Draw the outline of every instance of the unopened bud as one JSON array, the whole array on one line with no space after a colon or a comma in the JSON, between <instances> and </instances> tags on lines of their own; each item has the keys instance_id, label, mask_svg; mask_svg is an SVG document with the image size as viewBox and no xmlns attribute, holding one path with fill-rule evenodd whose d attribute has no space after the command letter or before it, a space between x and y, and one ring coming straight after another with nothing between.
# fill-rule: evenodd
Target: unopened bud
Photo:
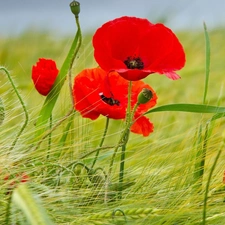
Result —
<instances>
[{"instance_id":1,"label":"unopened bud","mask_svg":"<svg viewBox=\"0 0 225 225\"><path fill-rule=\"evenodd\" d=\"M74 1L70 3L70 7L72 12L75 16L75 17L79 17L78 16L80 12L80 3L76 1Z\"/></svg>"},{"instance_id":2,"label":"unopened bud","mask_svg":"<svg viewBox=\"0 0 225 225\"><path fill-rule=\"evenodd\" d=\"M141 92L139 93L138 98L138 104L144 104L151 100L151 99L153 96L153 95L152 91L146 88L143 88Z\"/></svg>"}]
</instances>

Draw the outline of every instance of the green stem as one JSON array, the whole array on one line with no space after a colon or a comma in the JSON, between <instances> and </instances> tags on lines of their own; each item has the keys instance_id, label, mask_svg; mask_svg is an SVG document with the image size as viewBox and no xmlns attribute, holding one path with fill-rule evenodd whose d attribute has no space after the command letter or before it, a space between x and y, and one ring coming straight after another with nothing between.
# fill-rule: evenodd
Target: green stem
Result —
<instances>
[{"instance_id":1,"label":"green stem","mask_svg":"<svg viewBox=\"0 0 225 225\"><path fill-rule=\"evenodd\" d=\"M216 165L221 153L224 146L224 142L222 146L220 149L217 154L211 169L209 175L208 180L206 184L205 194L204 198L203 213L203 220L202 225L205 225L206 223L206 213L207 203L208 197L209 187L213 172L216 166Z\"/></svg>"},{"instance_id":2,"label":"green stem","mask_svg":"<svg viewBox=\"0 0 225 225\"><path fill-rule=\"evenodd\" d=\"M69 69L69 75L68 73L69 79L69 86L71 98L72 104L74 108L75 104L73 96L73 88L72 73L73 61L74 63L75 57L76 57L81 46L82 40L82 33L80 32L79 38L78 40L77 47L75 51L73 56L72 57ZM78 30L81 30L78 16L75 16L75 19Z\"/></svg>"},{"instance_id":3,"label":"green stem","mask_svg":"<svg viewBox=\"0 0 225 225\"><path fill-rule=\"evenodd\" d=\"M14 91L16 94L24 111L25 116L25 120L23 125L20 130L16 136L16 137L11 146L10 151L13 149L17 142L20 136L24 130L28 123L29 117L28 118L28 113L24 102L23 102L22 98L19 93L10 75L10 74L6 68L2 67L0 67L0 70L3 70L6 74L14 90Z\"/></svg>"},{"instance_id":4,"label":"green stem","mask_svg":"<svg viewBox=\"0 0 225 225\"><path fill-rule=\"evenodd\" d=\"M107 181L106 180L106 185L105 200L103 201L107 202L108 196L108 187L111 177L112 170L115 158L118 150L121 145L125 147L126 149L126 145L128 141L129 137L131 122L131 97L132 87L132 83L130 80L128 87L128 102L126 116L125 128L124 129L117 145L114 150L110 163L109 167ZM124 164L123 166L123 170L120 171L120 174L122 174L124 173ZM125 150L124 153L122 154L125 154ZM122 161L125 161L125 157L124 160ZM123 185L121 184L120 184L121 186ZM122 176L124 175L120 175Z\"/></svg>"},{"instance_id":5,"label":"green stem","mask_svg":"<svg viewBox=\"0 0 225 225\"><path fill-rule=\"evenodd\" d=\"M132 92L131 94L132 90L132 81L129 81L128 88L128 102L126 116L126 123L130 123L131 121L131 96Z\"/></svg>"},{"instance_id":6,"label":"green stem","mask_svg":"<svg viewBox=\"0 0 225 225\"><path fill-rule=\"evenodd\" d=\"M202 181L200 179L201 175L200 174L201 169L202 153L203 150L202 145L202 126L201 124L197 132L196 133L197 138L196 139L196 143L195 141L194 146L196 146L197 154L196 152L195 161L196 161L195 164L194 172L193 176L193 180L194 186L195 188L199 188L201 185Z\"/></svg>"},{"instance_id":7,"label":"green stem","mask_svg":"<svg viewBox=\"0 0 225 225\"><path fill-rule=\"evenodd\" d=\"M125 127L123 131L121 136L112 156L109 167L108 176L109 178L111 175L112 169L115 158L117 152L119 147L120 147L122 143L122 145L126 145L126 144L128 140L128 135L131 123L130 124L130 120L131 114L130 116L131 108L131 95L132 83L130 80L128 88L128 103L126 116L126 120Z\"/></svg>"},{"instance_id":8,"label":"green stem","mask_svg":"<svg viewBox=\"0 0 225 225\"><path fill-rule=\"evenodd\" d=\"M73 114L74 110L73 108L67 113L69 114L67 114L59 121L52 127L52 129L47 132L39 141L35 146L33 150L34 151L38 149L41 144L45 139L46 138L60 125L68 118Z\"/></svg>"},{"instance_id":9,"label":"green stem","mask_svg":"<svg viewBox=\"0 0 225 225\"><path fill-rule=\"evenodd\" d=\"M67 138L69 131L71 128L72 124L74 120L74 113L70 118L68 123L66 127L63 132L62 136L59 142L59 144L62 148L65 144L65 142Z\"/></svg>"},{"instance_id":10,"label":"green stem","mask_svg":"<svg viewBox=\"0 0 225 225\"><path fill-rule=\"evenodd\" d=\"M51 134L53 133L50 133L48 137L48 148L47 157L46 157L48 161L50 152L51 147L52 135ZM50 115L49 126L50 131L52 128L52 115Z\"/></svg>"},{"instance_id":11,"label":"green stem","mask_svg":"<svg viewBox=\"0 0 225 225\"><path fill-rule=\"evenodd\" d=\"M105 127L102 138L96 153L95 158L92 164L91 169L93 169L96 162L97 161L100 150L103 144L108 130L109 123L109 119L107 116Z\"/></svg>"},{"instance_id":12,"label":"green stem","mask_svg":"<svg viewBox=\"0 0 225 225\"><path fill-rule=\"evenodd\" d=\"M206 125L204 139L202 150L201 160L200 165L200 173L201 181L204 174L205 161L206 157L207 148L208 142L208 128L209 130L208 125L207 123Z\"/></svg>"},{"instance_id":13,"label":"green stem","mask_svg":"<svg viewBox=\"0 0 225 225\"><path fill-rule=\"evenodd\" d=\"M124 175L125 159L125 157L126 145L124 145L123 144L121 153L120 166L119 181L120 186L119 189L119 193L118 198L121 199L122 199L122 187Z\"/></svg>"},{"instance_id":14,"label":"green stem","mask_svg":"<svg viewBox=\"0 0 225 225\"><path fill-rule=\"evenodd\" d=\"M60 148L60 152L58 152L58 156L60 159L62 155L63 156L65 148L63 148L65 145L66 140L68 136L70 130L72 133L73 129L73 125L72 127L74 120L74 116L75 114L74 113L69 117L69 121L66 126L62 133L62 137L61 137L59 142L58 145ZM75 140L73 137L70 139ZM67 151L66 151L67 153L69 152ZM74 145L69 145L72 146Z\"/></svg>"},{"instance_id":15,"label":"green stem","mask_svg":"<svg viewBox=\"0 0 225 225\"><path fill-rule=\"evenodd\" d=\"M10 212L12 200L12 190L10 190L9 195L9 197L6 210L5 225L9 225L10 223Z\"/></svg>"},{"instance_id":16,"label":"green stem","mask_svg":"<svg viewBox=\"0 0 225 225\"><path fill-rule=\"evenodd\" d=\"M202 186L203 177L205 168L205 163L207 150L208 140L208 136L209 124L207 123L205 128L205 132L203 141L203 145L202 143L202 139L201 134L202 136L202 130L201 125L198 134L197 150L195 167L194 176L194 184L195 189L196 187L198 188Z\"/></svg>"},{"instance_id":17,"label":"green stem","mask_svg":"<svg viewBox=\"0 0 225 225\"><path fill-rule=\"evenodd\" d=\"M78 158L80 159L84 159L94 153L98 151L98 150L102 150L111 149L115 147L116 146L103 146L105 147L98 148L91 151L87 153L80 157Z\"/></svg>"}]
</instances>

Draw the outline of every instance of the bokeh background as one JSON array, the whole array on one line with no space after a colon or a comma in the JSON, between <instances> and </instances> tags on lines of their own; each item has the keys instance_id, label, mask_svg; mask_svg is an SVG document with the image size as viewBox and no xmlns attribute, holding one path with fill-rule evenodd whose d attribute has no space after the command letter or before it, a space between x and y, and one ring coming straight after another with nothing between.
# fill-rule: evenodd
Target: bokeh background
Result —
<instances>
[{"instance_id":1,"label":"bokeh background","mask_svg":"<svg viewBox=\"0 0 225 225\"><path fill-rule=\"evenodd\" d=\"M223 27L225 23L225 4L224 0L141 0L80 0L81 8L80 20L83 32L94 30L102 24L109 20L125 15L141 17L145 17L154 23L159 21L163 22L173 30L201 29L203 21L205 21L209 29L213 29L218 26ZM25 30L30 29L34 29L51 30L63 35L74 34L74 21L70 18L73 16L70 12L69 4L72 0L22 0L17 1L13 0L0 0L0 35L3 36L19 34Z\"/></svg>"},{"instance_id":2,"label":"bokeh background","mask_svg":"<svg viewBox=\"0 0 225 225\"><path fill-rule=\"evenodd\" d=\"M20 103L5 73L1 71L0 76L0 97L5 108L5 119L0 129L0 224L5 224L5 218L4 214L9 197L4 194L8 184L3 183L6 172L16 176L25 172L31 177L34 192L42 198L43 205L58 224L88 224L84 222L90 216L99 212L100 216L105 213L111 212L116 208L125 209L144 209L149 206L154 210L145 218L140 214L140 222L134 224L178 224L193 225L201 221L204 190L196 189L195 182L197 178L193 179L193 174L197 171L196 165L202 161L202 157L206 157L203 184L207 182L217 152L224 144L225 118L209 123L212 115L177 112L165 112L148 114L149 118L154 125L154 132L147 138L131 134L126 154L125 179L137 182L132 187L125 190L126 196L123 201L116 203L115 208L108 210L101 202L102 198L90 185L86 173L77 171L77 178L71 173L61 172L61 165L72 170L77 159L99 146L106 120L103 116L93 121L83 118L77 113L69 131L68 125L72 121L67 118L51 135L52 141L44 140L41 147L35 152L32 147L37 141L33 134L36 130L35 125L41 108L45 100L35 89L31 77L32 66L37 62L40 57L54 59L60 69L68 53L76 31L74 16L70 11L69 3L73 0L0 0L0 65L7 68L28 110L29 122L25 130L11 154L6 151L14 141L17 134L24 121L24 113ZM206 44L203 24L204 20L209 31L211 51L209 84L206 104L220 106L225 106L225 96L224 92L225 38L225 0L83 0L79 0L81 4L80 20L83 37L83 41L75 61L72 73L73 77L85 68L98 66L93 57L92 36L96 29L109 20L125 15L147 18L153 23L162 22L174 31L185 49L186 57L186 66L178 72L182 79L174 81L157 74L150 75L143 80L152 86L158 95L158 102L157 106L181 103L202 104L205 87L206 61ZM224 214L225 208L224 202L225 188L222 180L224 172L225 153L224 150L218 162L210 183L210 197L207 207L208 224L224 225L225 218ZM68 79L62 89L53 114L53 126L65 116L71 108ZM119 138L123 121L113 121L110 124L104 146L114 146ZM113 151L108 149L100 152L100 157L97 165L107 169ZM83 160L89 166L93 159L94 155L90 155ZM116 182L119 169L119 164L115 165L115 178ZM64 137L65 131L70 132L63 145L61 141ZM108 224L105 220L99 219L96 224ZM22 216L15 214L16 219ZM58 173L61 177L60 183Z\"/></svg>"}]
</instances>

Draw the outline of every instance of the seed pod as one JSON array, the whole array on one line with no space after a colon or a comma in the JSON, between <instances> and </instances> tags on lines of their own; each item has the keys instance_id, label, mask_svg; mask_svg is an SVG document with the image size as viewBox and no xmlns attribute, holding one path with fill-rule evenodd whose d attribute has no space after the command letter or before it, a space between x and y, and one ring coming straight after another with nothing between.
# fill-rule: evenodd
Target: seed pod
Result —
<instances>
[{"instance_id":1,"label":"seed pod","mask_svg":"<svg viewBox=\"0 0 225 225\"><path fill-rule=\"evenodd\" d=\"M76 16L74 17L78 17L78 16L80 12L80 3L76 1L74 1L70 3L71 12Z\"/></svg>"},{"instance_id":2,"label":"seed pod","mask_svg":"<svg viewBox=\"0 0 225 225\"><path fill-rule=\"evenodd\" d=\"M152 91L146 88L143 88L141 92L139 93L138 98L138 104L144 104L151 100L151 99L153 96L153 95Z\"/></svg>"}]
</instances>

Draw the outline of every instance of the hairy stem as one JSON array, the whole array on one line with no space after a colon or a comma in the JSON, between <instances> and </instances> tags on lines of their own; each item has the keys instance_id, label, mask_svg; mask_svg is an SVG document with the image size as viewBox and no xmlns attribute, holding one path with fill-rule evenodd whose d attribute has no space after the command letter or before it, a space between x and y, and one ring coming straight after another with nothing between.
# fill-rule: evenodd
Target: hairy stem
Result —
<instances>
[{"instance_id":1,"label":"hairy stem","mask_svg":"<svg viewBox=\"0 0 225 225\"><path fill-rule=\"evenodd\" d=\"M96 153L95 158L92 164L91 168L92 170L98 158L99 153L102 146L104 142L108 129L109 122L109 118L107 116L105 127L102 138Z\"/></svg>"},{"instance_id":2,"label":"hairy stem","mask_svg":"<svg viewBox=\"0 0 225 225\"><path fill-rule=\"evenodd\" d=\"M26 108L25 104L16 87L11 77L9 72L6 68L2 67L0 67L0 70L4 71L6 74L13 88L13 89L17 96L22 107L24 112L25 118L24 124L22 126L11 146L10 151L14 148L20 136L24 130L28 123L29 118L27 109Z\"/></svg>"},{"instance_id":3,"label":"hairy stem","mask_svg":"<svg viewBox=\"0 0 225 225\"><path fill-rule=\"evenodd\" d=\"M77 47L74 53L74 54L71 59L69 70L68 76L69 78L69 86L71 98L72 104L74 108L75 104L73 96L73 87L72 83L73 85L72 76L72 69L75 58L77 55L82 43L82 36L79 20L77 16L75 16L76 24L79 32L79 36L77 44Z\"/></svg>"},{"instance_id":4,"label":"hairy stem","mask_svg":"<svg viewBox=\"0 0 225 225\"><path fill-rule=\"evenodd\" d=\"M106 188L105 197L104 201L107 202L108 196L108 187L110 182L111 176L112 171L115 158L118 150L121 145L126 149L126 145L128 141L129 137L131 122L131 97L132 87L132 83L130 80L128 87L128 103L126 116L126 120L125 127L120 138L118 143L114 150L114 152L111 159L109 167L107 180L106 183ZM123 178L124 169L124 165L125 159L124 157L122 169L120 172L120 173ZM122 153L125 154L125 151ZM121 185L122 187L122 184Z\"/></svg>"}]
</instances>

